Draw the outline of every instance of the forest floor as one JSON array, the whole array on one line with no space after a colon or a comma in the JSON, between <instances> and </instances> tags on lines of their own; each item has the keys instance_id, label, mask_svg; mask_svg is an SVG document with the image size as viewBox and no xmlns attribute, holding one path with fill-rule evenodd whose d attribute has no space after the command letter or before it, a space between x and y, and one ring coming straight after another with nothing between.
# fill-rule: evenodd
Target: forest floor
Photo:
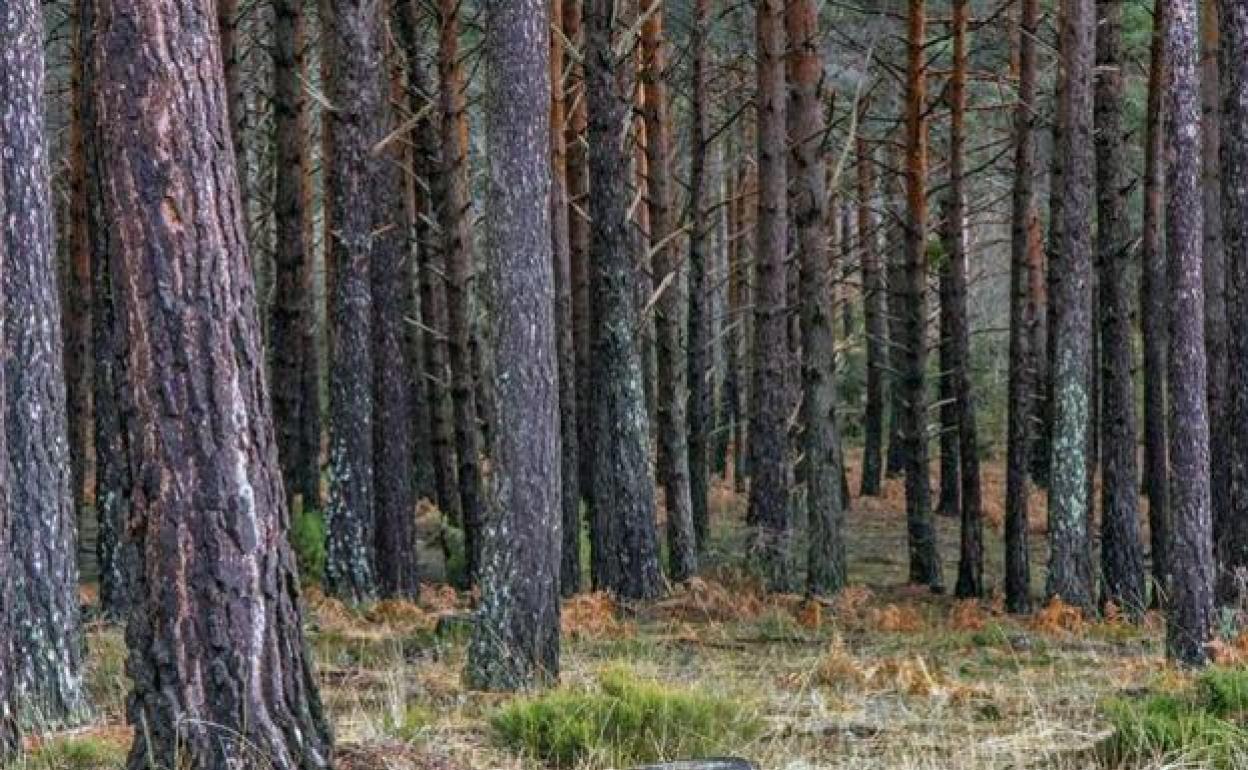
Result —
<instances>
[{"instance_id":1,"label":"forest floor","mask_svg":"<svg viewBox=\"0 0 1248 770\"><path fill-rule=\"evenodd\" d=\"M703 576L653 605L623 610L602 595L579 596L565 605L562 692L587 691L606 669L729 700L756 715L760 726L747 737L710 741L716 753L747 757L768 770L819 768L1078 768L1102 766L1097 746L1112 732L1103 704L1115 696L1183 687L1190 677L1164 663L1161 620L1153 613L1137 626L1116 617L1087 620L1068 607L1050 607L1027 619L1004 615L999 598L970 603L904 586L907 561L900 481L890 481L882 499L855 500L847 522L851 588L826 606L794 596L767 596L743 570L745 500L723 484L712 492L716 531ZM361 611L350 610L309 588L310 634L326 707L335 729L341 770L390 770L542 767L538 759L503 744L490 718L516 697L468 692L459 681L465 652L462 629L442 618L461 618L468 599L448 587L429 586L416 604L386 603ZM89 633L90 686L100 713L96 725L37 743L27 765L33 770L111 770L120 766L130 735L123 725L124 645L119 628L95 623ZM957 521L942 517L938 524L948 583L956 576ZM1000 528L986 530L987 584L1000 585ZM1041 499L1032 529L1037 590L1043 574L1043 506ZM990 463L985 468L985 502L1000 500L1000 467ZM603 768L605 758L577 761L580 768Z\"/></svg>"}]
</instances>

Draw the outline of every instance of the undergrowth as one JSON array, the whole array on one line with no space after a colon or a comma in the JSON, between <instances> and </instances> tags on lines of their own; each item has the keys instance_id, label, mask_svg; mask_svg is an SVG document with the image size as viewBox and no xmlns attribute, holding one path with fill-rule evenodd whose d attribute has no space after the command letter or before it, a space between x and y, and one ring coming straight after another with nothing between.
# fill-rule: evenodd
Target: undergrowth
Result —
<instances>
[{"instance_id":1,"label":"undergrowth","mask_svg":"<svg viewBox=\"0 0 1248 770\"><path fill-rule=\"evenodd\" d=\"M579 766L616 767L682 758L706 756L736 751L759 735L762 724L755 711L746 704L703 691L679 689L641 678L626 668L612 668L599 675L596 689L560 690L503 706L489 721L503 743L561 767Z\"/></svg>"}]
</instances>

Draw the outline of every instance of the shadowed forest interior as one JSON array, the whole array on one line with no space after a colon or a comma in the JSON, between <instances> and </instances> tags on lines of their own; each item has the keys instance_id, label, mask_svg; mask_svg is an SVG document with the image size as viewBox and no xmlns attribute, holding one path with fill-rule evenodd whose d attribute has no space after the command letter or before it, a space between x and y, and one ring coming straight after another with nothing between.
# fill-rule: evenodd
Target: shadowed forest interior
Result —
<instances>
[{"instance_id":1,"label":"shadowed forest interior","mask_svg":"<svg viewBox=\"0 0 1248 770\"><path fill-rule=\"evenodd\" d=\"M0 768L7 770L608 770L1248 768L1248 0L0 0Z\"/></svg>"}]
</instances>

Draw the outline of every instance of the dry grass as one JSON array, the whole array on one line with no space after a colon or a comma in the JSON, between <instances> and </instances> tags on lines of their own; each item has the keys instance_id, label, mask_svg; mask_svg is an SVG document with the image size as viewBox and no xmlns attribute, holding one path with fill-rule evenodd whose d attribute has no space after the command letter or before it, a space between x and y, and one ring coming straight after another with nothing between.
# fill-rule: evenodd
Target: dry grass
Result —
<instances>
[{"instance_id":1,"label":"dry grass","mask_svg":"<svg viewBox=\"0 0 1248 770\"><path fill-rule=\"evenodd\" d=\"M745 501L720 480L711 487L716 534L702 578L674 588L669 597L647 606L622 608L602 593L575 597L563 607L563 682L570 687L588 687L606 666L623 666L671 686L747 698L763 711L765 734L740 750L768 770L972 770L1042 768L1069 770L1098 767L1096 747L1109 729L1099 705L1116 693L1185 685L1191 678L1163 665L1160 620L1152 613L1137 627L1115 613L1097 621L1056 602L1026 620L1004 614L999 596L985 602L959 601L904 586L907 559L900 483L889 481L880 500L855 500L847 522L850 586L828 602L769 595L741 564L745 538L740 523ZM537 770L539 764L500 745L488 720L509 697L471 693L462 687L463 641L438 639L431 631L439 617L467 609L472 598L445 586L425 586L415 603L385 603L359 612L310 589L305 596L325 704L341 748L337 766L344 770L452 770L473 767ZM118 728L122 695L117 631L101 625L90 630L94 688L107 719L95 728L124 743L129 734ZM939 518L938 533L947 575L955 574L957 522ZM1229 663L1248 663L1247 635L1214 649L1215 656ZM989 462L984 467L986 505L1003 496L1000 466ZM999 548L988 547L987 584L1000 584ZM1033 538L1033 576L1040 581L1045 557L1043 537ZM1161 759L1132 766L1148 770L1169 767ZM1043 517L1043 497L1033 498L1033 516ZM857 463L851 461L851 484L856 491ZM577 770L600 770L591 762Z\"/></svg>"}]
</instances>

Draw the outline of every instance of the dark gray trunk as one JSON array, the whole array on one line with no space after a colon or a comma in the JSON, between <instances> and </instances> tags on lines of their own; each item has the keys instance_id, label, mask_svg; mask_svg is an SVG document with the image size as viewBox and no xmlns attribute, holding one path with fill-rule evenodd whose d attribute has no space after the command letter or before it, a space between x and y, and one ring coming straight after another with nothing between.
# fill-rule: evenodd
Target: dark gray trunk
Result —
<instances>
[{"instance_id":1,"label":"dark gray trunk","mask_svg":"<svg viewBox=\"0 0 1248 770\"><path fill-rule=\"evenodd\" d=\"M1093 68L1095 48L1095 16L1093 0L1070 0L1065 6L1062 24L1062 59L1065 77L1060 112L1061 142L1056 151L1060 158L1060 210L1055 225L1059 230L1056 252L1050 256L1050 276L1060 275L1050 299L1054 333L1052 337L1052 424L1049 490L1049 524L1050 556L1046 593L1078 607L1092 608L1094 599L1088 552L1088 478L1089 424L1092 414L1088 374L1092 365L1091 232L1084 221L1093 204Z\"/></svg>"},{"instance_id":2,"label":"dark gray trunk","mask_svg":"<svg viewBox=\"0 0 1248 770\"><path fill-rule=\"evenodd\" d=\"M546 0L499 0L488 7L485 30L487 145L491 150L487 206L487 246L495 314L494 393L507 408L499 411L493 430L490 508L485 524L480 583L483 597L469 650L466 678L471 686L489 689L521 689L557 682L559 667L559 602L561 527L561 470L559 389L555 311L556 302L550 219L550 26Z\"/></svg>"},{"instance_id":3,"label":"dark gray trunk","mask_svg":"<svg viewBox=\"0 0 1248 770\"><path fill-rule=\"evenodd\" d=\"M856 139L857 159L857 183L858 205L857 210L858 242L863 285L864 322L866 339L866 399L864 417L864 444L860 495L879 496L881 489L883 432L884 421L885 371L887 366L888 342L886 283L879 250L878 223L872 208L875 198L875 158L872 146L861 135Z\"/></svg>"},{"instance_id":4,"label":"dark gray trunk","mask_svg":"<svg viewBox=\"0 0 1248 770\"><path fill-rule=\"evenodd\" d=\"M5 401L4 424L8 452L7 487L13 568L8 577L12 592L13 676L21 722L42 729L78 724L89 715L82 673L82 633L78 606L75 517L72 497L61 319L48 156L44 135L43 21L38 4L24 0L0 16L6 44L0 65L0 154L5 159L0 170L0 192L4 200L3 240L7 259L3 273Z\"/></svg>"},{"instance_id":5,"label":"dark gray trunk","mask_svg":"<svg viewBox=\"0 0 1248 770\"><path fill-rule=\"evenodd\" d=\"M1166 0L1164 16L1167 62L1165 79L1166 105L1165 133L1166 247L1168 267L1169 344L1168 375L1170 434L1171 501L1174 525L1168 555L1171 578L1167 646L1169 656L1185 664L1203 664L1208 658L1207 643L1212 637L1214 572L1210 490L1210 438L1207 407L1207 389L1202 266L1202 197L1200 189L1201 159L1198 21L1194 3Z\"/></svg>"},{"instance_id":6,"label":"dark gray trunk","mask_svg":"<svg viewBox=\"0 0 1248 770\"><path fill-rule=\"evenodd\" d=\"M1103 583L1101 601L1110 602L1137 618L1145 607L1145 575L1139 529L1136 414L1134 381L1133 320L1134 309L1130 281L1132 255L1127 206L1130 189L1126 176L1126 152L1129 140L1123 124L1124 86L1122 39L1122 3L1115 0L1097 0L1097 78L1095 90L1095 126L1097 185L1097 266L1099 277L1101 360L1101 435L1102 495L1101 555Z\"/></svg>"},{"instance_id":7,"label":"dark gray trunk","mask_svg":"<svg viewBox=\"0 0 1248 770\"><path fill-rule=\"evenodd\" d=\"M632 197L629 174L631 153L621 146L621 136L631 113L634 78L632 58L617 55L618 37L636 21L636 7L631 1L618 8L613 0L590 0L585 4L586 38L585 70L588 117L591 239L589 261L593 314L591 437L592 514L594 518L594 585L628 599L650 599L663 591L655 517L654 483L649 466L649 420L646 412L638 334L639 316L636 304L636 260L628 213Z\"/></svg>"},{"instance_id":8,"label":"dark gray trunk","mask_svg":"<svg viewBox=\"0 0 1248 770\"><path fill-rule=\"evenodd\" d=\"M328 111L327 215L333 240L327 245L331 269L329 304L330 340L330 412L329 499L326 514L326 589L332 594L354 604L377 597L375 566L374 397L372 278L374 243L373 187L377 165L371 149L383 137L379 126L383 78L380 57L380 7L377 0L357 4L343 0L330 0L324 34L327 96L336 109Z\"/></svg>"}]
</instances>

